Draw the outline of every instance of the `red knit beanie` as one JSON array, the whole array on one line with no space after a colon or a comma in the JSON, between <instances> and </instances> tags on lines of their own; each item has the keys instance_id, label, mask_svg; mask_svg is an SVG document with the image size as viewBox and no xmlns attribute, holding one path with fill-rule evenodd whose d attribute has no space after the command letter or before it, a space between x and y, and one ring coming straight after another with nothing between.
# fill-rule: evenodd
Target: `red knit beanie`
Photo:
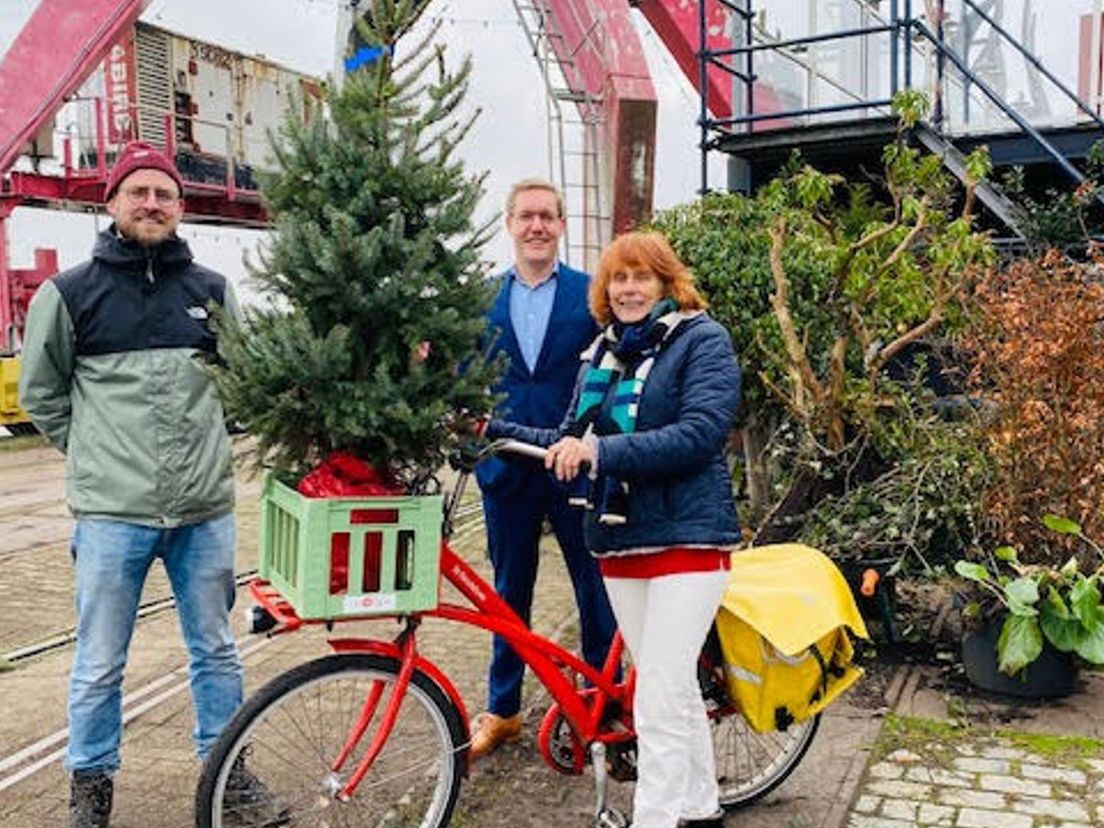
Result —
<instances>
[{"instance_id":1,"label":"red knit beanie","mask_svg":"<svg viewBox=\"0 0 1104 828\"><path fill-rule=\"evenodd\" d=\"M144 141L131 141L117 157L115 164L106 180L105 201L109 200L125 178L138 169L156 169L164 172L175 180L182 194L183 190L183 180L174 163L160 150Z\"/></svg>"}]
</instances>

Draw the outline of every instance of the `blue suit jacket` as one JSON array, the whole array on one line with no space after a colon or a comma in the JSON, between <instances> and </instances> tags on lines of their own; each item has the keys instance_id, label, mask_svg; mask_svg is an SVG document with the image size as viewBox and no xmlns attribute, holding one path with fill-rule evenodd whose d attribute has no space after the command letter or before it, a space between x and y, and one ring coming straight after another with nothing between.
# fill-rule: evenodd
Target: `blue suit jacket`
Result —
<instances>
[{"instance_id":1,"label":"blue suit jacket","mask_svg":"<svg viewBox=\"0 0 1104 828\"><path fill-rule=\"evenodd\" d=\"M523 425L550 429L561 424L571 400L582 353L600 332L589 312L587 302L589 275L559 263L556 290L547 330L534 370L530 371L521 353L510 318L510 287L515 277L509 273L501 277L502 284L488 317L488 353L493 357L502 352L508 356L507 369L493 391L506 395L495 414L499 418ZM480 464L476 470L477 480L485 496L504 497L521 486L529 475L544 472L534 461L492 457Z\"/></svg>"}]
</instances>

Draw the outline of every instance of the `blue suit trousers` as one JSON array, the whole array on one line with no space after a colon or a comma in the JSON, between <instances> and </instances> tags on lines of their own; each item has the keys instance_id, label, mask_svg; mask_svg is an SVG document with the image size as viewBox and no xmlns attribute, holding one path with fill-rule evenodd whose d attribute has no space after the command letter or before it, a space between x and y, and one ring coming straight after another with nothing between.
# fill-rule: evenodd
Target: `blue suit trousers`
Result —
<instances>
[{"instance_id":1,"label":"blue suit trousers","mask_svg":"<svg viewBox=\"0 0 1104 828\"><path fill-rule=\"evenodd\" d=\"M542 471L529 474L523 484L501 498L484 493L483 502L490 558L494 569L494 585L497 592L529 626L539 559L538 547L543 520L547 516L560 547L572 582L580 619L582 653L586 662L597 668L603 666L616 625L596 560L587 552L582 531L582 509L567 505L567 492L547 473ZM488 711L500 716L512 716L520 711L524 663L502 637L495 635L489 677Z\"/></svg>"}]
</instances>

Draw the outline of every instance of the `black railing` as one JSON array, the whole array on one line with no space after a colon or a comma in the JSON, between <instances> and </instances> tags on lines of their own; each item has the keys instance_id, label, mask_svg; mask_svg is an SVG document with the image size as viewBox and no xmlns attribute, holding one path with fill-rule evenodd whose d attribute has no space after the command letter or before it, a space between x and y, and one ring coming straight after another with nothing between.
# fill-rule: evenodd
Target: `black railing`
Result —
<instances>
[{"instance_id":1,"label":"black railing","mask_svg":"<svg viewBox=\"0 0 1104 828\"><path fill-rule=\"evenodd\" d=\"M699 5L699 69L701 170L702 192L708 191L708 153L743 126L747 132L762 121L786 121L851 111L887 110L897 92L913 88L913 37L919 37L930 43L935 53L936 90L931 121L935 130L941 133L944 119L943 96L945 63L950 62L962 76L967 100L972 86L1037 145L1072 179L1080 184L1085 176L1012 106L969 66L967 61L947 44L943 32L943 0L938 3L938 17L935 31L913 13L913 0L890 0L888 21L836 31L764 43L754 43L752 24L755 15L751 0L700 0ZM754 86L757 79L753 57L769 50L788 57L788 50L825 42L876 36L889 35L889 98L869 98L847 91L854 101L766 112L755 110ZM1022 44L1001 27L972 0L960 0L1021 54L1040 74L1104 130L1104 121ZM709 49L707 22L710 2L737 15L744 43L721 49ZM714 66L743 85L743 100L738 102L734 85L732 115L720 119L709 116L709 78Z\"/></svg>"},{"instance_id":2,"label":"black railing","mask_svg":"<svg viewBox=\"0 0 1104 828\"><path fill-rule=\"evenodd\" d=\"M1100 128L1104 130L1104 120L1061 80L1056 76L1032 53L995 21L972 0L959 0L982 19L1007 42L1020 53L1027 61L1059 90L1062 94L1073 102L1080 110L1091 118Z\"/></svg>"},{"instance_id":3,"label":"black railing","mask_svg":"<svg viewBox=\"0 0 1104 828\"><path fill-rule=\"evenodd\" d=\"M1070 178L1079 184L1085 180L1085 176L1033 126L988 84L969 68L967 64L954 52L946 48L923 22L913 20L912 27L935 46L941 56L955 64L956 68L975 86L1003 113L1051 157Z\"/></svg>"}]
</instances>

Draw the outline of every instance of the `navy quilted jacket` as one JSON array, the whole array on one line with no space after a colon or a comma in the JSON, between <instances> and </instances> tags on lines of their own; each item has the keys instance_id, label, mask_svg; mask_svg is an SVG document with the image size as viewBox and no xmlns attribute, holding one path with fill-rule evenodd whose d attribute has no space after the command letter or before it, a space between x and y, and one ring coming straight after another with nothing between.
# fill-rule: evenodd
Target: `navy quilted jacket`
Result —
<instances>
[{"instance_id":1,"label":"navy quilted jacket","mask_svg":"<svg viewBox=\"0 0 1104 828\"><path fill-rule=\"evenodd\" d=\"M589 511L584 525L588 547L597 555L644 547L667 547L681 545L729 546L741 541L724 448L740 400L741 374L727 330L704 313L683 322L685 329L659 354L646 382L633 433L598 437L599 470L625 481L629 488L629 511L624 526L599 525L594 513ZM547 446L566 433L574 418L576 401L574 397L565 420L558 429L529 428L501 421L493 422L487 436L507 436Z\"/></svg>"}]
</instances>

